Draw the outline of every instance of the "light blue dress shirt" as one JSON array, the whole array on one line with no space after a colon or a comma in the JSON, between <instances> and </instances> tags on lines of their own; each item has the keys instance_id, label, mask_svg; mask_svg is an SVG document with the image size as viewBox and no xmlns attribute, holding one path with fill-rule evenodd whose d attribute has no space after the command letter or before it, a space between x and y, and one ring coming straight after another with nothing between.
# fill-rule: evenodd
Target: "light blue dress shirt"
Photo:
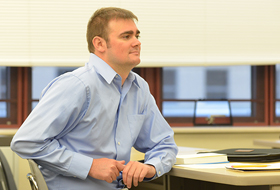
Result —
<instances>
[{"instance_id":1,"label":"light blue dress shirt","mask_svg":"<svg viewBox=\"0 0 280 190\"><path fill-rule=\"evenodd\" d=\"M27 159L35 159L40 166L50 190L89 190L116 189L117 182L109 183L88 176L93 159L106 157L112 159L130 161L131 146L145 154L145 163L154 165L157 171L156 178L169 171L175 162L176 156L178 150L173 138L173 131L163 117L158 109L153 97L150 93L148 85L142 78L132 71L122 86L120 76L106 63L94 54L90 54L90 60L85 66L60 76L51 81L43 91L40 101L22 125L12 140L11 147L20 157Z\"/></svg>"}]
</instances>

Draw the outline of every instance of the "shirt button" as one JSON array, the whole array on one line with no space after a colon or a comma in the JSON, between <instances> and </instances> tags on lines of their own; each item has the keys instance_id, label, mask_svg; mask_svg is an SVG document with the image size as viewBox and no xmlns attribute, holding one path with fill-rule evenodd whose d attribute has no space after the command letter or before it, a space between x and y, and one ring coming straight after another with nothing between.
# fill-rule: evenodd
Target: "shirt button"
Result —
<instances>
[{"instance_id":1,"label":"shirt button","mask_svg":"<svg viewBox=\"0 0 280 190\"><path fill-rule=\"evenodd\" d=\"M120 145L122 143L119 142L116 144Z\"/></svg>"},{"instance_id":2,"label":"shirt button","mask_svg":"<svg viewBox=\"0 0 280 190\"><path fill-rule=\"evenodd\" d=\"M159 171L158 173L160 176L161 172L161 171Z\"/></svg>"}]
</instances>

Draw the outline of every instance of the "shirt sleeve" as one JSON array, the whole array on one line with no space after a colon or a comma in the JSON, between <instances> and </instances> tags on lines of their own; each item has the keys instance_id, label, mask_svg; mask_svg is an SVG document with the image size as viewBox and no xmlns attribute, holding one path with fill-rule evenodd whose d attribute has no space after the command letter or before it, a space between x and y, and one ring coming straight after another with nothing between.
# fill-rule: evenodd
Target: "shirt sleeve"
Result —
<instances>
[{"instance_id":1,"label":"shirt sleeve","mask_svg":"<svg viewBox=\"0 0 280 190\"><path fill-rule=\"evenodd\" d=\"M175 143L174 138L174 133L173 131L162 115L157 106L154 99L150 93L148 93L147 102L146 107L144 112L145 114L145 120L143 124L142 128L136 141L134 145L135 149L141 152L145 153L145 164L149 164L155 166L157 172L156 177L160 177L165 173L169 172L176 161L176 156L178 152L178 149Z\"/></svg>"},{"instance_id":2,"label":"shirt sleeve","mask_svg":"<svg viewBox=\"0 0 280 190\"><path fill-rule=\"evenodd\" d=\"M71 74L67 74L52 81L44 90L40 101L16 133L11 143L11 149L24 159L34 159L41 165L57 173L67 176L75 176L84 179L86 178L90 169L92 162L92 158L69 150L62 144L60 143L59 139L65 135L76 126L78 122L82 119L86 112L88 107L88 103L89 91L85 85L75 76Z\"/></svg>"}]
</instances>

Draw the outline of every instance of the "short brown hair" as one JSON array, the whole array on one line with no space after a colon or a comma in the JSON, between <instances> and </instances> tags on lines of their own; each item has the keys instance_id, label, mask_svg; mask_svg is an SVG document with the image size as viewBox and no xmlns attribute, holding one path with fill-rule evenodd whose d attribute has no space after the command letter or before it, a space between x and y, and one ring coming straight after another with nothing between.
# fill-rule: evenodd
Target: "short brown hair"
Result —
<instances>
[{"instance_id":1,"label":"short brown hair","mask_svg":"<svg viewBox=\"0 0 280 190\"><path fill-rule=\"evenodd\" d=\"M102 38L107 42L109 41L108 36L108 24L110 20L115 19L130 19L138 21L138 18L130 11L125 9L114 7L105 7L107 8L102 8L97 10L92 16L89 21L87 27L87 34L86 34L88 45L88 49L90 53L94 53L95 49L92 43L93 37L98 36Z\"/></svg>"}]
</instances>

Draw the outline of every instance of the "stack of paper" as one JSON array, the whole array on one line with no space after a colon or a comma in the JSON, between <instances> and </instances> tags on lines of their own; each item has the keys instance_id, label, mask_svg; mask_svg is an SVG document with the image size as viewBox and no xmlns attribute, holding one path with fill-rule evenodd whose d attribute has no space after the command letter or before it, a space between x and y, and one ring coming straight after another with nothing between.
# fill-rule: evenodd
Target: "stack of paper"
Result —
<instances>
[{"instance_id":1,"label":"stack of paper","mask_svg":"<svg viewBox=\"0 0 280 190\"><path fill-rule=\"evenodd\" d=\"M202 153L198 154L191 154L181 155L177 155L176 159L176 163L174 164L196 164L219 163L223 163L228 162L228 159L226 154L208 153Z\"/></svg>"}]
</instances>

